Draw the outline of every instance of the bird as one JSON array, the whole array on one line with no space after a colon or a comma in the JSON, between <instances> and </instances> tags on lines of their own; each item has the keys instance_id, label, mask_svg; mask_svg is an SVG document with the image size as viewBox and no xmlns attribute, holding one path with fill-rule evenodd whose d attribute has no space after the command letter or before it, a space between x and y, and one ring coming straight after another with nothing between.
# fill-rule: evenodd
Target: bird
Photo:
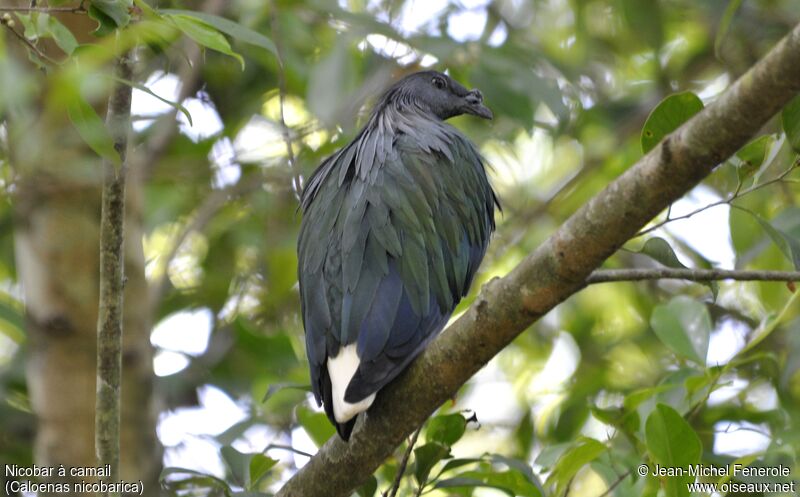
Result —
<instances>
[{"instance_id":1,"label":"bird","mask_svg":"<svg viewBox=\"0 0 800 497\"><path fill-rule=\"evenodd\" d=\"M300 200L302 217L298 240L298 281L312 392L343 440L348 442L358 414L370 408L378 391L398 376L443 328L461 299L466 296L495 229L494 210L502 208L488 178L486 163L471 140L445 120L465 113L490 120L494 117L478 89L469 90L444 73L428 70L407 75L388 88L377 100L367 121L353 140L323 161L308 179Z\"/></svg>"}]
</instances>

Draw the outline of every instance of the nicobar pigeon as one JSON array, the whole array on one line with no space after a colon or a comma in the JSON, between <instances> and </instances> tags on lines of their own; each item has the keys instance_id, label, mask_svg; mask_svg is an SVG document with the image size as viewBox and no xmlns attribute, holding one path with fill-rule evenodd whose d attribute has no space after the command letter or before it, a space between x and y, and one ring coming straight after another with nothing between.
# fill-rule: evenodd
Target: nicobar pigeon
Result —
<instances>
[{"instance_id":1,"label":"nicobar pigeon","mask_svg":"<svg viewBox=\"0 0 800 497\"><path fill-rule=\"evenodd\" d=\"M344 441L349 439L357 414L368 409L380 389L395 378L443 328L460 299L466 295L495 228L494 209L500 204L488 180L482 158L473 144L445 120L465 113L491 120L492 116L478 89L469 90L443 73L427 71L407 75L384 92L374 108L368 121L353 141L325 160L309 179L301 200L303 215L298 244L299 284L312 391Z\"/></svg>"}]
</instances>

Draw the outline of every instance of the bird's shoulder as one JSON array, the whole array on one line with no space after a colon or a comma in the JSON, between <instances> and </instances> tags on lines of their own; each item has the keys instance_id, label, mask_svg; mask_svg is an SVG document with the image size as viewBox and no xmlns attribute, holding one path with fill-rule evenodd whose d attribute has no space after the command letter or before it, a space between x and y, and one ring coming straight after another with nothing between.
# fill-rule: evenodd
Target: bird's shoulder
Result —
<instances>
[{"instance_id":1,"label":"bird's shoulder","mask_svg":"<svg viewBox=\"0 0 800 497\"><path fill-rule=\"evenodd\" d=\"M311 176L308 181L302 197L302 209L306 211L323 187L346 187L354 181L360 181L375 185L379 170L386 168L402 168L406 159L426 162L432 165L439 163L460 163L467 162L475 167L483 165L482 157L471 142L456 128L444 122L427 119L405 119L392 122L375 118L362 129L352 141L324 160Z\"/></svg>"}]
</instances>

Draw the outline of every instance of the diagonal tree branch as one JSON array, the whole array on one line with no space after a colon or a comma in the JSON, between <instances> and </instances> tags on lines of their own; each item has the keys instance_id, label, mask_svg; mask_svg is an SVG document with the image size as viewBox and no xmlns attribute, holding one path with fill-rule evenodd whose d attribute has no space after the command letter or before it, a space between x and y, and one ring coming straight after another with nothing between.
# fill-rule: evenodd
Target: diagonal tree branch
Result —
<instances>
[{"instance_id":1,"label":"diagonal tree branch","mask_svg":"<svg viewBox=\"0 0 800 497\"><path fill-rule=\"evenodd\" d=\"M381 391L372 407L361 420L348 444L333 436L309 462L290 479L278 493L277 497L345 497L370 476L386 457L440 405L495 355L540 317L584 286L590 273L656 215L707 176L714 167L741 147L783 106L800 90L800 29L799 25L759 62L713 103L682 126L569 218L552 236L505 277L494 279L485 285L473 306L440 335L400 377Z\"/></svg>"}]
</instances>

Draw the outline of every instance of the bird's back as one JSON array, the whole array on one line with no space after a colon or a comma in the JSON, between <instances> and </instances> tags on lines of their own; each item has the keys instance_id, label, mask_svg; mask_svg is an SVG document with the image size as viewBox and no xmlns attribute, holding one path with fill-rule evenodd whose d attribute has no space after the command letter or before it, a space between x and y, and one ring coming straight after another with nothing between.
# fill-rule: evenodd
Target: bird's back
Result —
<instances>
[{"instance_id":1,"label":"bird's back","mask_svg":"<svg viewBox=\"0 0 800 497\"><path fill-rule=\"evenodd\" d=\"M323 400L327 413L345 439L352 428L353 415L369 406L375 393L395 377L443 327L459 300L465 295L484 254L494 225L493 212L497 201L486 176L481 157L470 142L454 128L442 122L407 119L389 124L378 121L364 129L357 139L328 160L311 177L303 199L304 212L299 241L299 277L308 356L311 367L312 388L318 401Z\"/></svg>"}]
</instances>

